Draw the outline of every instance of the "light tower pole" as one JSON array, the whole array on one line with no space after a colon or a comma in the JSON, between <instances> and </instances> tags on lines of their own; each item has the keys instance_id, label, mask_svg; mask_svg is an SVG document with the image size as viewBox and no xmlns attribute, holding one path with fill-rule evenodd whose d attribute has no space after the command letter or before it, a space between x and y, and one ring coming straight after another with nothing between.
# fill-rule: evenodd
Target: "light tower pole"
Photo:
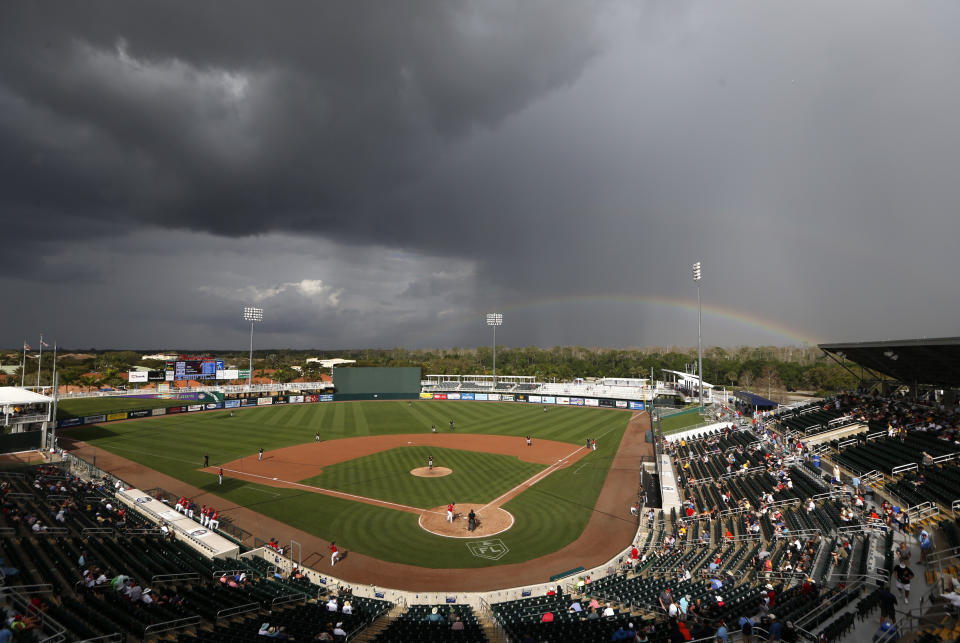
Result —
<instances>
[{"instance_id":1,"label":"light tower pole","mask_svg":"<svg viewBox=\"0 0 960 643\"><path fill-rule=\"evenodd\" d=\"M245 307L243 313L244 320L250 322L250 346L249 359L248 382L248 392L252 382L252 361L253 343L254 323L263 321L263 309L255 307Z\"/></svg>"},{"instance_id":2,"label":"light tower pole","mask_svg":"<svg viewBox=\"0 0 960 643\"><path fill-rule=\"evenodd\" d=\"M487 313L486 318L486 325L493 327L493 383L495 388L497 383L496 376L496 327L502 325L503 317L502 313Z\"/></svg>"},{"instance_id":3,"label":"light tower pole","mask_svg":"<svg viewBox=\"0 0 960 643\"><path fill-rule=\"evenodd\" d=\"M693 275L693 279L697 285L698 301L698 368L699 390L699 403L702 411L703 406L703 381L702 358L701 320L702 316L701 311L701 304L700 283L702 276L701 263L698 261L692 265Z\"/></svg>"}]
</instances>

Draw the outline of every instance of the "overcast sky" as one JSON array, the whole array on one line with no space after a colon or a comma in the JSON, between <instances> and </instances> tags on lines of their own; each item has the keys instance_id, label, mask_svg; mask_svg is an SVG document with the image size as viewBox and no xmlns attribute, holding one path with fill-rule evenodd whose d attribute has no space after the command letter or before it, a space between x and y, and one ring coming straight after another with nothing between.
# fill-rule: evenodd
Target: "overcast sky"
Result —
<instances>
[{"instance_id":1,"label":"overcast sky","mask_svg":"<svg viewBox=\"0 0 960 643\"><path fill-rule=\"evenodd\" d=\"M267 311L256 335L260 347L436 347L490 344L482 313L503 311L498 344L633 346L696 343L696 291L689 264L703 261L704 344L776 344L957 335L960 261L960 2L944 1L667 2L482 1L386 2L115 2L5 2L0 9L0 210L2 218L0 345L14 347L44 335L70 347L243 348L249 339L241 308L257 304Z\"/></svg>"}]
</instances>

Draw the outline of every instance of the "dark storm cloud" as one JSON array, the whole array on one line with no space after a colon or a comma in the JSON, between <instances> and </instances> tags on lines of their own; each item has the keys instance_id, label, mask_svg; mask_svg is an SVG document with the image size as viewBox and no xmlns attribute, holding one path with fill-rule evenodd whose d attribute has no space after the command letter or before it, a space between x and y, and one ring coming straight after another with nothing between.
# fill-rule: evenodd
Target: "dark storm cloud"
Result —
<instances>
[{"instance_id":1,"label":"dark storm cloud","mask_svg":"<svg viewBox=\"0 0 960 643\"><path fill-rule=\"evenodd\" d=\"M0 202L8 240L0 259L0 278L9 292L41 292L40 302L5 315L0 343L15 343L22 328L49 327L60 306L84 313L58 322L82 344L233 346L244 342L237 306L256 301L272 311L262 333L277 345L472 345L487 341L480 314L486 310L508 310L507 343L692 344L690 314L643 304L582 303L583 297L696 299L689 263L704 261L704 301L754 319L704 315L707 344L954 334L955 297L957 219L960 97L952 62L960 59L960 6L938 3L851 2L846 4L519 2L304 3L265 7L255 3L18 3L0 8ZM111 301L124 328L109 328L103 302Z\"/></svg>"}]
</instances>

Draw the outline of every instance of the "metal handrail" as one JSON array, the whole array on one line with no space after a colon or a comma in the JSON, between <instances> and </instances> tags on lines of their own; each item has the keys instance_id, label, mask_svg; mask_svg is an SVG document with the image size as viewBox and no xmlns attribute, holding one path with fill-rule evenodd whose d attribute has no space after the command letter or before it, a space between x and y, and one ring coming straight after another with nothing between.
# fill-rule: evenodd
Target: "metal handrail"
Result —
<instances>
[{"instance_id":1,"label":"metal handrail","mask_svg":"<svg viewBox=\"0 0 960 643\"><path fill-rule=\"evenodd\" d=\"M308 596L304 593L300 592L298 593L293 593L276 597L270 602L271 608L281 605L307 600Z\"/></svg>"},{"instance_id":2,"label":"metal handrail","mask_svg":"<svg viewBox=\"0 0 960 643\"><path fill-rule=\"evenodd\" d=\"M186 573L181 573L159 574L152 576L150 582L154 584L158 583L182 581L198 581L200 578L200 574L195 572L190 572Z\"/></svg>"},{"instance_id":3,"label":"metal handrail","mask_svg":"<svg viewBox=\"0 0 960 643\"><path fill-rule=\"evenodd\" d=\"M252 603L243 604L223 609L217 612L215 619L216 620L249 612L260 609L260 605L257 601Z\"/></svg>"},{"instance_id":4,"label":"metal handrail","mask_svg":"<svg viewBox=\"0 0 960 643\"><path fill-rule=\"evenodd\" d=\"M153 634L191 626L201 622L201 617L197 615L186 617L149 625L144 628L143 634L145 638L149 634Z\"/></svg>"}]
</instances>

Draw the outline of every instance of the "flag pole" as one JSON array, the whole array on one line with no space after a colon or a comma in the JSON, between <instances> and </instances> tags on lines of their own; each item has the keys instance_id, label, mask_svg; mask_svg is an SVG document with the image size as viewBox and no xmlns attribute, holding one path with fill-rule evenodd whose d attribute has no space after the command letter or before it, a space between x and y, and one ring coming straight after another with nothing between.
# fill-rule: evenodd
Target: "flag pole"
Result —
<instances>
[{"instance_id":1,"label":"flag pole","mask_svg":"<svg viewBox=\"0 0 960 643\"><path fill-rule=\"evenodd\" d=\"M58 346L56 340L55 342L52 371L51 380L51 385L56 387L55 380L56 376L57 360L57 352Z\"/></svg>"},{"instance_id":2,"label":"flag pole","mask_svg":"<svg viewBox=\"0 0 960 643\"><path fill-rule=\"evenodd\" d=\"M40 342L38 358L37 386L38 390L40 386L40 380L42 360L43 335L41 332L40 338Z\"/></svg>"},{"instance_id":3,"label":"flag pole","mask_svg":"<svg viewBox=\"0 0 960 643\"><path fill-rule=\"evenodd\" d=\"M25 383L25 363L27 348L27 344L25 339L23 345L23 356L21 370L21 389Z\"/></svg>"}]
</instances>

